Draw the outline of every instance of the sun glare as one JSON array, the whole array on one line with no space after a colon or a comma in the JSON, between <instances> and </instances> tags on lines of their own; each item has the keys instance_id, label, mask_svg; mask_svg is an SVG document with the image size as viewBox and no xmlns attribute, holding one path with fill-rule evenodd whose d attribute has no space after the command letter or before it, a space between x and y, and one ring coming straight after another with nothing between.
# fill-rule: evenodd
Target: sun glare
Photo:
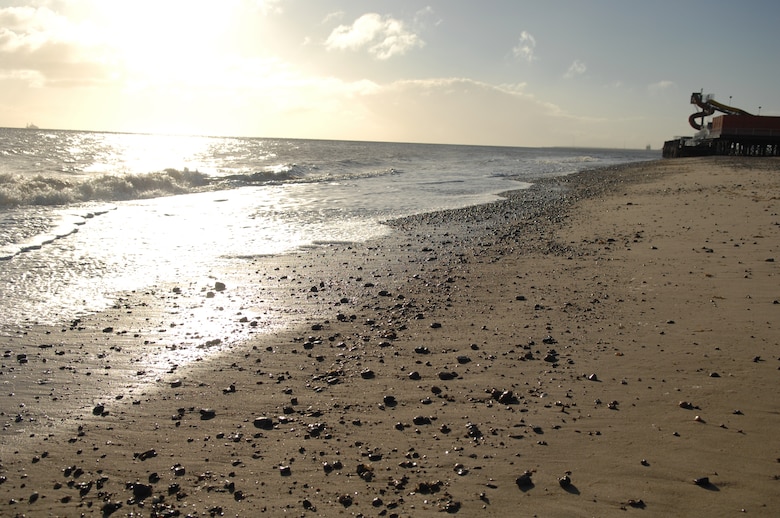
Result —
<instances>
[{"instance_id":1,"label":"sun glare","mask_svg":"<svg viewBox=\"0 0 780 518\"><path fill-rule=\"evenodd\" d=\"M95 8L108 45L114 49L121 72L129 82L145 84L163 82L190 81L202 74L204 65L213 61L224 45L234 10L233 2L219 2L172 0L161 2L153 0L138 0L130 2L95 2Z\"/></svg>"}]
</instances>

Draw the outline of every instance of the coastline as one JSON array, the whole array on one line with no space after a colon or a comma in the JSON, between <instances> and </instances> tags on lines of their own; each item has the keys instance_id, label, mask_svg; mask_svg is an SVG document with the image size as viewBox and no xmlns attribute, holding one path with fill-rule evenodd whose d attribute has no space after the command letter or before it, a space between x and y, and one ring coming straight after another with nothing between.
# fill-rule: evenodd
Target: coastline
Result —
<instances>
[{"instance_id":1,"label":"coastline","mask_svg":"<svg viewBox=\"0 0 780 518\"><path fill-rule=\"evenodd\" d=\"M174 285L135 294L106 313L85 318L67 329L30 329L26 336L3 338L3 416L0 498L11 512L31 516L84 514L197 515L358 515L417 516L438 513L504 516L520 508L540 516L611 516L641 510L645 516L737 514L770 515L778 507L777 380L777 248L780 220L775 208L780 191L778 159L717 157L632 164L548 180L538 188L507 193L505 199L491 204L391 221L393 235L367 244L329 246L248 265L241 274L265 291L257 297L272 308L290 308L301 328L264 330L245 343L224 346L224 351L179 367L175 349L161 369L145 371L140 343L153 349L163 329L187 317L177 311ZM252 321L236 314L236 326L250 326ZM230 284L213 298L232 296ZM558 480L569 472L570 485L562 487Z\"/></svg>"}]
</instances>

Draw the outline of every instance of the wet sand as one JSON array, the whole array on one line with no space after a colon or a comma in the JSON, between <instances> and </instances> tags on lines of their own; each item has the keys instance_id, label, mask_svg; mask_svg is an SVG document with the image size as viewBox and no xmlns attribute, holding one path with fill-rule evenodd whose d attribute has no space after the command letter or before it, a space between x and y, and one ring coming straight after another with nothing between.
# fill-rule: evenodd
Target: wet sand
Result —
<instances>
[{"instance_id":1,"label":"wet sand","mask_svg":"<svg viewBox=\"0 0 780 518\"><path fill-rule=\"evenodd\" d=\"M780 161L721 157L671 160L607 169L551 180L493 204L393 221L394 234L372 243L331 245L288 256L247 261L246 267L207 285L167 285L127 295L110 310L58 328L30 326L25 332L0 338L4 355L0 372L0 513L4 516L422 516L449 513L465 516L774 516L780 506L780 406L778 402L780 286ZM201 298L196 313L220 312L220 300L241 296L246 302L229 327L216 332L183 301Z\"/></svg>"}]
</instances>

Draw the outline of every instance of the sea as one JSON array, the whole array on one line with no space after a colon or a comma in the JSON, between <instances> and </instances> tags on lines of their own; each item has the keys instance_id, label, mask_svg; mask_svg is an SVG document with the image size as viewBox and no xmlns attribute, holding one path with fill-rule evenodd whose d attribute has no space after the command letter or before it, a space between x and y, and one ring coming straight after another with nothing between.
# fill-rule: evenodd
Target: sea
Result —
<instances>
[{"instance_id":1,"label":"sea","mask_svg":"<svg viewBox=\"0 0 780 518\"><path fill-rule=\"evenodd\" d=\"M0 333L15 333L35 325L61 325L111 306L122 294L173 281L189 285L208 282L244 263L338 244L363 242L391 232L383 222L399 217L492 202L504 191L527 188L534 179L575 173L582 170L659 158L659 151L612 149L503 147L401 143L164 135L5 128L0 130Z\"/></svg>"}]
</instances>

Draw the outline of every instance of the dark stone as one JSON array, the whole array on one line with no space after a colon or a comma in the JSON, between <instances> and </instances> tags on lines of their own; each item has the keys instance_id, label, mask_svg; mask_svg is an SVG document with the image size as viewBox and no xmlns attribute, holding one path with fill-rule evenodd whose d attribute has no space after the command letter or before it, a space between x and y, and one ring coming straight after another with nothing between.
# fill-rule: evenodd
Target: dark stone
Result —
<instances>
[{"instance_id":1,"label":"dark stone","mask_svg":"<svg viewBox=\"0 0 780 518\"><path fill-rule=\"evenodd\" d=\"M518 487L522 489L526 489L534 487L532 479L532 473L527 471L521 475L516 479L516 483Z\"/></svg>"},{"instance_id":2,"label":"dark stone","mask_svg":"<svg viewBox=\"0 0 780 518\"><path fill-rule=\"evenodd\" d=\"M253 420L253 425L257 428L268 430L272 429L274 425L273 420L268 417L258 417Z\"/></svg>"},{"instance_id":3,"label":"dark stone","mask_svg":"<svg viewBox=\"0 0 780 518\"><path fill-rule=\"evenodd\" d=\"M146 484L136 483L132 485L133 496L137 500L143 500L151 496L153 492L152 486Z\"/></svg>"}]
</instances>

